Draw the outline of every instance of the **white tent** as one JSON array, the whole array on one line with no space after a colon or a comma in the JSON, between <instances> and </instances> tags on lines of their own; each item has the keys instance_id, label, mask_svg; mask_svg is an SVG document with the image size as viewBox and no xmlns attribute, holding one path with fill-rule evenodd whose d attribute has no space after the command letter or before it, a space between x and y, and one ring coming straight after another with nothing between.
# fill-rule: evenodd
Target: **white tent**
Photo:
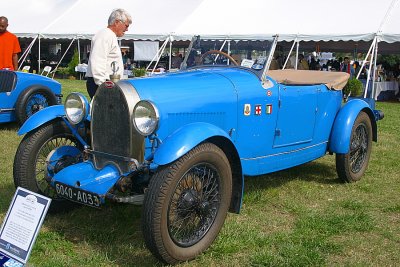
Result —
<instances>
[{"instance_id":1,"label":"white tent","mask_svg":"<svg viewBox=\"0 0 400 267\"><path fill-rule=\"evenodd\" d=\"M10 26L9 30L21 37L57 38L82 39L89 39L98 31L106 26L109 13L115 8L124 8L133 16L133 24L123 38L135 40L189 40L194 35L225 38L270 39L275 35L279 35L279 41L325 41L334 46L340 41L349 42L365 41L370 43L374 40L395 43L395 50L391 45L391 51L400 53L400 31L398 27L400 23L400 0L337 0L333 1L307 0L298 1L294 0L248 0L244 1L234 0L146 0L35 0L31 1L21 0L15 0L2 3L2 11L9 19Z\"/></svg>"},{"instance_id":2,"label":"white tent","mask_svg":"<svg viewBox=\"0 0 400 267\"><path fill-rule=\"evenodd\" d=\"M35 0L31 1L21 0L13 0L2 4L2 13L9 18L9 30L20 37L31 37L38 34L43 38L91 39L94 34L107 26L107 20L112 10L116 8L122 8L128 11L132 15L133 21L132 25L126 33L123 39L133 39L164 40L170 35L203 0L192 0L188 1L178 0L170 0L166 1L160 0L115 0L111 1L107 0Z\"/></svg>"},{"instance_id":3,"label":"white tent","mask_svg":"<svg viewBox=\"0 0 400 267\"><path fill-rule=\"evenodd\" d=\"M300 1L290 0L249 0L243 1L221 0L217 1L211 0L204 0L198 8L176 29L175 33L179 36L194 34L213 36L228 36L232 38L238 36L253 39L267 38L273 35L279 35L281 40L291 41L296 38L305 41L350 41L371 41L378 32L382 41L391 42L400 42L400 7L399 0L337 0L333 1L305 0Z\"/></svg>"},{"instance_id":4,"label":"white tent","mask_svg":"<svg viewBox=\"0 0 400 267\"><path fill-rule=\"evenodd\" d=\"M9 18L10 24L9 30L21 37L32 36L39 34L46 38L90 38L95 33L106 26L108 17L113 8L124 8L133 16L133 24L123 39L139 39L164 40L167 36L174 35L175 39L189 39L194 35L245 37L252 39L269 38L273 35L280 34L280 40L292 40L296 38L305 41L338 41L359 40L370 41L378 34L383 42L400 42L400 7L399 0L339 0L331 1L309 0L248 0L244 1L232 0L146 0L36 0L30 1L22 0L15 0L2 3L2 13Z\"/></svg>"}]
</instances>

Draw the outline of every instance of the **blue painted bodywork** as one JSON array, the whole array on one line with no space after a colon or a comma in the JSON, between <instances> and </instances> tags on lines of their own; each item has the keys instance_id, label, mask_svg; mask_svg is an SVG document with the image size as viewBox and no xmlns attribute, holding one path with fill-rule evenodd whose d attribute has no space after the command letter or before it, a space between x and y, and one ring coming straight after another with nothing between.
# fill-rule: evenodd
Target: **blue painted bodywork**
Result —
<instances>
[{"instance_id":1,"label":"blue painted bodywork","mask_svg":"<svg viewBox=\"0 0 400 267\"><path fill-rule=\"evenodd\" d=\"M16 120L15 110L17 101L19 97L31 87L46 88L50 90L57 96L61 96L61 84L56 81L44 76L28 73L16 71L16 83L15 87L12 91L8 92L4 92L0 89L0 123L11 122Z\"/></svg>"},{"instance_id":2,"label":"blue painted bodywork","mask_svg":"<svg viewBox=\"0 0 400 267\"><path fill-rule=\"evenodd\" d=\"M63 105L54 105L56 106L51 106L44 109L40 110L27 119L26 121L21 127L18 132L18 135L22 135L27 133L48 122L58 117L61 117L65 116L65 112L64 107Z\"/></svg>"},{"instance_id":3,"label":"blue painted bodywork","mask_svg":"<svg viewBox=\"0 0 400 267\"><path fill-rule=\"evenodd\" d=\"M360 99L352 99L345 105L341 109L337 115L335 122L332 128L332 134L331 134L329 150L335 153L341 153L343 154L348 152L350 148L350 141L352 128L355 121L360 112L363 111L367 113L371 118L374 117L373 112L370 108L367 102ZM376 129L376 123L375 120L371 120L373 127L373 129ZM375 142L376 140L376 130L375 130L374 137Z\"/></svg>"},{"instance_id":4,"label":"blue painted bodywork","mask_svg":"<svg viewBox=\"0 0 400 267\"><path fill-rule=\"evenodd\" d=\"M255 176L288 168L320 158L329 152L348 153L352 125L360 112L364 111L369 115L375 128L374 112L366 101L355 99L343 104L341 91L331 90L322 84L312 85L291 85L279 84L269 77L270 87L264 88L259 76L251 70L240 68L204 68L160 75L146 78L124 80L137 94L141 100L149 100L156 105L160 118L156 136L150 136L145 139L145 158L151 172L156 172L158 167L168 164L178 159L202 142L213 142L226 152L230 162L238 162L237 176L232 178L237 186L233 191L241 196L243 189L243 175ZM123 174L113 165L109 165L97 171L90 159L68 167L55 174L52 179L72 186L79 184L80 188L102 195L106 194ZM64 115L59 106L42 111L31 117L21 129L20 134L30 131L50 120ZM154 145L154 137L159 145Z\"/></svg>"},{"instance_id":5,"label":"blue painted bodywork","mask_svg":"<svg viewBox=\"0 0 400 267\"><path fill-rule=\"evenodd\" d=\"M78 187L83 190L94 192L101 196L103 201L106 194L109 190L117 181L120 176L118 169L112 165L108 165L102 169L98 170L93 166L91 162L88 161L75 164L63 169L52 177L51 184L54 185L55 180L74 187Z\"/></svg>"}]
</instances>

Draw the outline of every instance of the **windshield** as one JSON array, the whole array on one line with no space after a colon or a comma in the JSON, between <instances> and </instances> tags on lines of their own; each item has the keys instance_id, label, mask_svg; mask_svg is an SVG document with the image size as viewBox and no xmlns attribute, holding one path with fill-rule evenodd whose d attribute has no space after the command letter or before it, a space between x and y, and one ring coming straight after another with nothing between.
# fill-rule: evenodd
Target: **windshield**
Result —
<instances>
[{"instance_id":1,"label":"windshield","mask_svg":"<svg viewBox=\"0 0 400 267\"><path fill-rule=\"evenodd\" d=\"M200 38L200 36L196 36L192 41L188 49L184 60L181 69L203 66L239 66L251 69L258 72L262 72L267 63L273 40L240 40L218 39L213 40Z\"/></svg>"}]
</instances>

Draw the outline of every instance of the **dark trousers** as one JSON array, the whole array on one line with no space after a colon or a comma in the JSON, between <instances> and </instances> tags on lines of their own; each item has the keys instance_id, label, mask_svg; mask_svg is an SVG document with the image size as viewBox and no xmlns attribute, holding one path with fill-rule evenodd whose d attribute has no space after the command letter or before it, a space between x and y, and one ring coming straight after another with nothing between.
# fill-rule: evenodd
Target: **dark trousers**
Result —
<instances>
[{"instance_id":1,"label":"dark trousers","mask_svg":"<svg viewBox=\"0 0 400 267\"><path fill-rule=\"evenodd\" d=\"M94 98L93 97L95 94L98 87L97 83L96 85L93 78L94 77L87 77L86 85L87 91L90 97L90 98Z\"/></svg>"}]
</instances>

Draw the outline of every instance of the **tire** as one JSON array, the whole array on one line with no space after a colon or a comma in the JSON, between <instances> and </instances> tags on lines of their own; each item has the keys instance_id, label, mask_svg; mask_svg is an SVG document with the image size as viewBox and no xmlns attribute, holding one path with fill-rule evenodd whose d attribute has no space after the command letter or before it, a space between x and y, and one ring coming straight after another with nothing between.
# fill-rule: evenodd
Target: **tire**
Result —
<instances>
[{"instance_id":1,"label":"tire","mask_svg":"<svg viewBox=\"0 0 400 267\"><path fill-rule=\"evenodd\" d=\"M339 178L344 182L349 182L347 183L355 182L361 179L367 168L371 152L372 146L372 127L370 119L368 115L364 112L360 112L354 123L351 134L350 141L350 149L348 153L344 154L336 154L336 168Z\"/></svg>"},{"instance_id":2,"label":"tire","mask_svg":"<svg viewBox=\"0 0 400 267\"><path fill-rule=\"evenodd\" d=\"M51 205L49 211L54 212L67 211L76 204L57 196L54 189L50 186L46 179L47 167L45 162L47 157L53 149L63 146L67 146L69 145L77 147L82 151L82 148L79 142L71 133L68 127L61 121L53 121L52 123L46 124L31 132L25 135L18 148L14 160L13 169L14 183L16 187L20 186L29 190L46 196L52 199Z\"/></svg>"},{"instance_id":3,"label":"tire","mask_svg":"<svg viewBox=\"0 0 400 267\"><path fill-rule=\"evenodd\" d=\"M56 98L52 92L48 89L44 88L30 88L23 92L22 92L17 101L16 106L16 116L18 121L21 125L31 116L38 111L46 107L51 106L57 104Z\"/></svg>"},{"instance_id":4,"label":"tire","mask_svg":"<svg viewBox=\"0 0 400 267\"><path fill-rule=\"evenodd\" d=\"M142 225L145 242L150 251L159 259L169 264L173 264L193 259L208 248L217 236L224 223L230 203L232 191L232 175L229 162L222 150L210 143L204 143L199 145L178 160L162 168L152 178L144 200Z\"/></svg>"}]
</instances>

